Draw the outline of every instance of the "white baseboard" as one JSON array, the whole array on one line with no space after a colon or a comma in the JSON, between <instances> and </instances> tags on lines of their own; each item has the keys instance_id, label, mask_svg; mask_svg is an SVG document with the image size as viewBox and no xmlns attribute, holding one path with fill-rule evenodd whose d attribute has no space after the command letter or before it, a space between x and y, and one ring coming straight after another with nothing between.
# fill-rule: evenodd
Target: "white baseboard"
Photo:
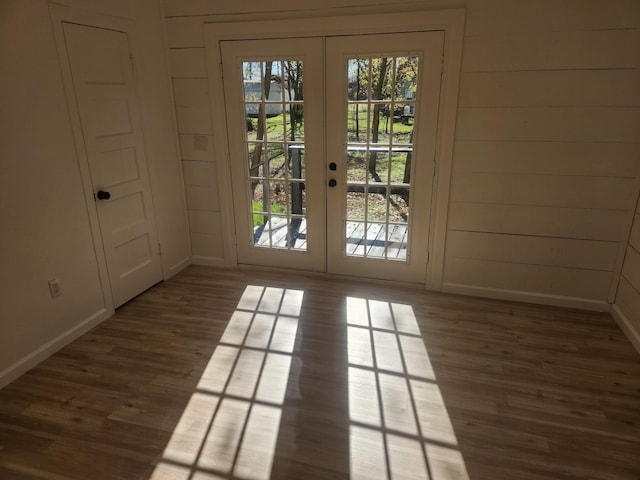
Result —
<instances>
[{"instance_id":1,"label":"white baseboard","mask_svg":"<svg viewBox=\"0 0 640 480\"><path fill-rule=\"evenodd\" d=\"M35 350L0 372L0 389L10 383L47 358L99 324L111 316L114 312L108 309L101 309L75 326Z\"/></svg>"},{"instance_id":2,"label":"white baseboard","mask_svg":"<svg viewBox=\"0 0 640 480\"><path fill-rule=\"evenodd\" d=\"M174 265L169 267L168 271L168 275L166 275L165 280L166 280L183 270L191 264L191 257L186 257L186 258L182 260Z\"/></svg>"},{"instance_id":3,"label":"white baseboard","mask_svg":"<svg viewBox=\"0 0 640 480\"><path fill-rule=\"evenodd\" d=\"M223 258L215 257L195 256L191 256L191 263L197 265L201 265L219 267L224 267L225 263Z\"/></svg>"},{"instance_id":4,"label":"white baseboard","mask_svg":"<svg viewBox=\"0 0 640 480\"><path fill-rule=\"evenodd\" d=\"M636 330L631 322L617 304L613 304L611 310L611 314L627 337L630 341L636 350L640 353L640 332Z\"/></svg>"},{"instance_id":5,"label":"white baseboard","mask_svg":"<svg viewBox=\"0 0 640 480\"><path fill-rule=\"evenodd\" d=\"M442 292L466 295L477 297L489 298L562 307L604 312L609 312L611 308L610 304L605 301L599 301L587 299L519 291L490 288L450 283L444 283L442 287Z\"/></svg>"}]
</instances>

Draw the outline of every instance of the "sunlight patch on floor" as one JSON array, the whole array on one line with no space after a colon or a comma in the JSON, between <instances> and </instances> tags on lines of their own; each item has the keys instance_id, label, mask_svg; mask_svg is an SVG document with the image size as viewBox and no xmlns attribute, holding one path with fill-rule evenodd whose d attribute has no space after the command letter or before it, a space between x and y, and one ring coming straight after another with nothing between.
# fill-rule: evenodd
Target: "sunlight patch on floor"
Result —
<instances>
[{"instance_id":1,"label":"sunlight patch on floor","mask_svg":"<svg viewBox=\"0 0 640 480\"><path fill-rule=\"evenodd\" d=\"M350 438L350 480L388 479L469 480L462 455L457 446L457 440L412 308L408 305L351 297L347 297L347 313Z\"/></svg>"},{"instance_id":2,"label":"sunlight patch on floor","mask_svg":"<svg viewBox=\"0 0 640 480\"><path fill-rule=\"evenodd\" d=\"M294 348L303 296L303 291L249 285L245 290L194 392L174 430L160 461L151 476L151 480L206 480L223 479L266 480L270 478L291 363L291 358Z\"/></svg>"}]
</instances>

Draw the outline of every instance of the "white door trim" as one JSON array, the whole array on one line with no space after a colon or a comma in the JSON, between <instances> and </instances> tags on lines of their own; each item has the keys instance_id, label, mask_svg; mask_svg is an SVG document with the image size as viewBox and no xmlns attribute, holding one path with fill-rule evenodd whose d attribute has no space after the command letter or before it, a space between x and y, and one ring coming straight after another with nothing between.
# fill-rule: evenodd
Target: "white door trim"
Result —
<instances>
[{"instance_id":1,"label":"white door trim","mask_svg":"<svg viewBox=\"0 0 640 480\"><path fill-rule=\"evenodd\" d=\"M226 118L224 108L224 95L220 41L235 40L348 35L441 30L445 35L443 77L441 87L436 146L436 176L434 184L429 245L430 257L426 285L428 289L440 290L442 284L451 172L458 98L459 78L462 55L465 9L452 9L450 10L417 11L386 14L380 14L260 21L208 23L204 25L212 118L214 127L214 151L217 168L225 258L225 266L237 266L237 256L229 155Z\"/></svg>"}]
</instances>

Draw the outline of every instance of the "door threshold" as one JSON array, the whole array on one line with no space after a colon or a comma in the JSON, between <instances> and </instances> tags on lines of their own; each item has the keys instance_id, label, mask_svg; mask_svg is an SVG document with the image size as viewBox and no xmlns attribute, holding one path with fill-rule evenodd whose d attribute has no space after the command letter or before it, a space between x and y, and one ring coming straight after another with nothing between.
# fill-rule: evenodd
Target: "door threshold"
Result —
<instances>
[{"instance_id":1,"label":"door threshold","mask_svg":"<svg viewBox=\"0 0 640 480\"><path fill-rule=\"evenodd\" d=\"M328 279L355 281L376 285L384 285L408 288L420 290L428 290L425 283L416 283L406 282L384 279L347 275L325 272L304 270L288 268L263 266L246 264L237 264L236 268L240 270L246 271L267 272L281 274L299 274L306 277Z\"/></svg>"}]
</instances>

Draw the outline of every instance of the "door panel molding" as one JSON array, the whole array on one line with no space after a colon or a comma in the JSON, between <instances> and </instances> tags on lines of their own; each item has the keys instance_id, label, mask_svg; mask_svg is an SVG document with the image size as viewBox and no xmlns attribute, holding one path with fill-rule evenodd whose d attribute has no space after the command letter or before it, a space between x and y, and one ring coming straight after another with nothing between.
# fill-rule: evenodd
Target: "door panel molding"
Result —
<instances>
[{"instance_id":1,"label":"door panel molding","mask_svg":"<svg viewBox=\"0 0 640 480\"><path fill-rule=\"evenodd\" d=\"M438 129L436 141L436 169L432 200L432 211L429 243L430 259L427 271L426 287L433 290L441 290L444 262L444 255L454 137L457 108L465 13L464 9L403 12L394 14L376 14L261 21L208 23L204 25L205 44L209 76L211 109L214 128L214 153L217 164L225 263L228 267L237 265L237 254L233 205L227 124L224 108L225 94L222 78L222 63L220 42L228 40L240 40L303 37L319 37L366 34L419 32L440 30L444 32L444 54L438 118Z\"/></svg>"}]
</instances>

